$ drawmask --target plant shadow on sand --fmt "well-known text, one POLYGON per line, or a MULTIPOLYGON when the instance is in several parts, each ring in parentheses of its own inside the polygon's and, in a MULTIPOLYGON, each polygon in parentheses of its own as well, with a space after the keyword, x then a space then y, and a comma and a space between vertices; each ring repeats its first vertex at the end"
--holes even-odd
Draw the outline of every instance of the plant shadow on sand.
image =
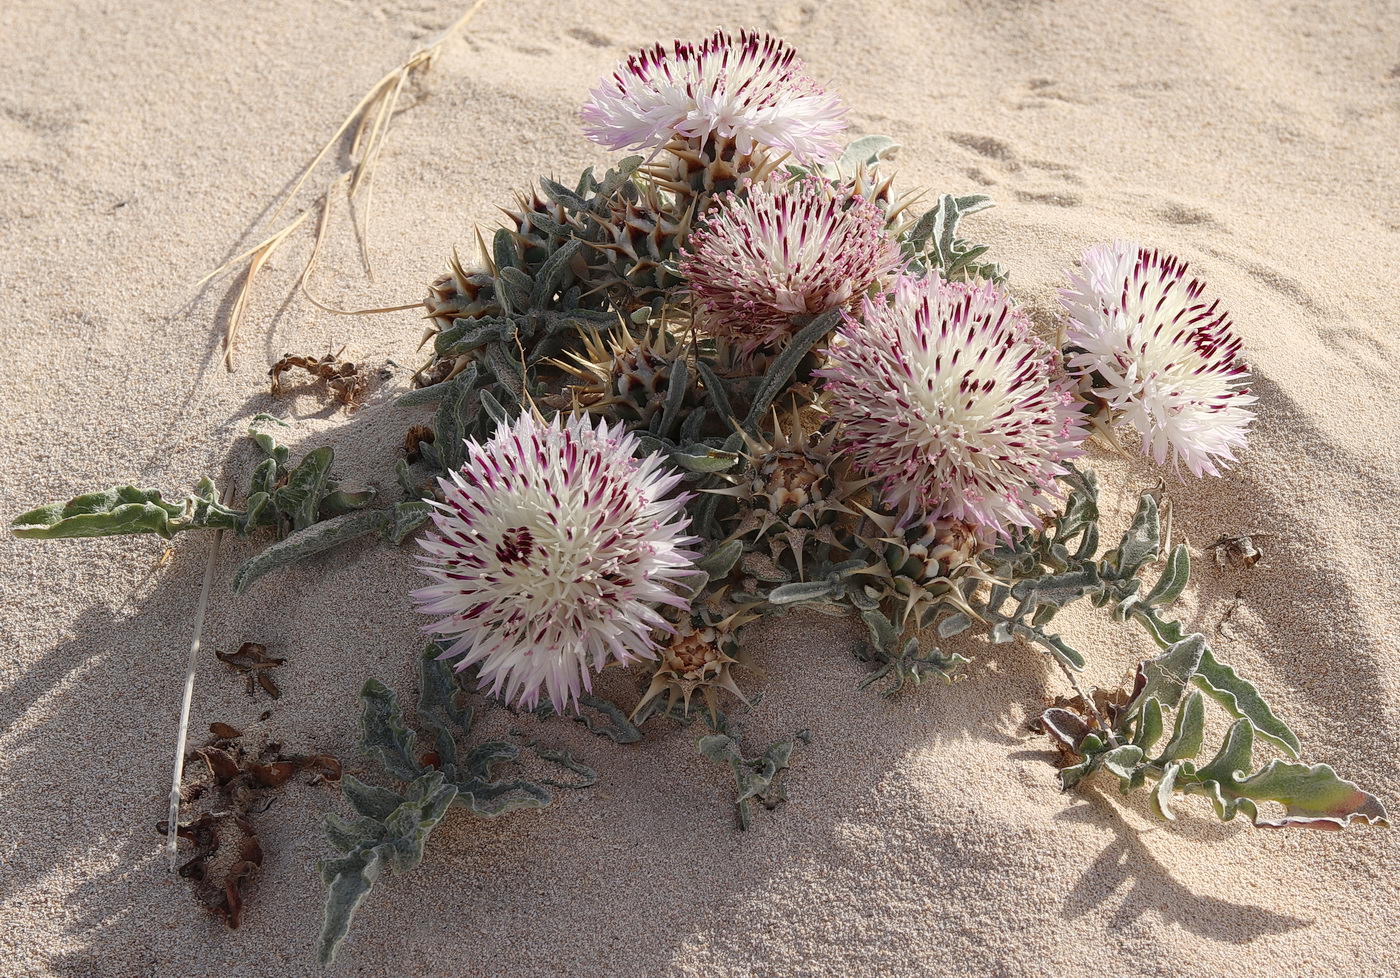
MULTIPOLYGON (((481 821, 455 810, 430 839, 424 864, 407 877, 385 876, 359 915, 333 974, 370 970, 386 949, 407 974, 446 974, 433 949, 468 923, 477 936, 453 959, 451 974, 488 973, 507 960, 519 974, 557 975, 557 963, 528 956, 522 944, 575 945, 579 970, 663 974, 679 959, 763 951, 767 938, 805 919, 824 919, 822 940, 849 956, 847 966, 896 971, 919 964, 907 943, 871 948, 871 926, 893 938, 951 901, 973 908, 1037 886, 1060 895, 1046 910, 1065 925, 1118 927, 1152 914, 1210 940, 1238 944, 1310 924, 1307 920, 1224 899, 1176 876, 1098 791, 1059 796, 1049 750, 1023 732, 1027 712, 1062 686, 1046 659, 1027 645, 948 644, 974 660, 967 681, 907 690, 891 701, 855 687, 865 668, 848 653, 864 639, 859 623, 802 612, 758 626, 746 642, 757 669, 740 675, 760 703, 733 711, 750 753, 806 727, 814 739, 794 755, 789 803, 742 834, 733 827, 731 774, 695 754, 700 727, 656 721, 640 744, 618 747, 573 723, 516 717, 501 708, 484 712, 483 736, 516 725, 598 769, 602 780, 590 792, 566 792, 546 811, 481 821), (1056 827, 1068 824, 1111 834, 1102 850, 1082 831, 1060 865, 1028 869, 1017 854, 1029 846, 1065 853, 1056 827), (870 907, 884 887, 916 889, 923 906, 870 907), (851 910, 832 921, 826 908, 834 898, 851 910), (596 902, 579 930, 578 900, 596 902)), ((19 679, 0 712, 10 736, 5 769, 13 809, 35 813, 22 876, 7 874, 0 897, 13 900, 43 880, 83 867, 64 908, 73 945, 50 963, 66 975, 224 974, 273 948, 288 974, 317 974, 313 954, 322 890, 314 862, 328 852, 317 824, 326 811, 345 809, 331 788, 296 785, 258 823, 267 859, 248 896, 243 928, 231 933, 197 907, 184 881, 167 873, 154 825, 163 815, 188 628, 209 540, 192 535, 177 542, 174 558, 115 613, 105 604, 82 613, 69 638, 19 679), (54 768, 53 757, 73 758, 72 771, 54 768), (193 945, 202 949, 198 963, 180 957, 193 945)), ((212 719, 242 725, 270 706, 267 734, 292 748, 333 752, 354 773, 384 783, 357 752, 356 695, 365 678, 381 678, 412 704, 420 639, 408 602, 413 548, 360 541, 265 578, 241 599, 227 593, 233 567, 262 544, 227 540, 206 632, 206 651, 258 640, 288 658, 277 703, 253 698, 211 653, 202 660, 190 741, 196 745, 212 719)), ((378 400, 327 432, 280 431, 295 456, 324 442, 337 448, 336 474, 349 486, 373 482, 392 499, 391 447, 418 415, 378 400)), ((1216 845, 1233 841, 1243 828, 1216 825, 1196 807, 1160 837, 1203 834, 1216 845)), ((944 952, 973 967, 1022 953, 1007 944, 970 940, 944 952)), ((224 460, 224 473, 244 480, 255 455, 240 442, 224 460)), ((245 418, 270 406, 261 395, 247 403, 245 418)), ((626 693, 632 680, 610 675, 607 682, 626 693)), ((1279 667, 1292 679, 1295 658, 1279 667)))

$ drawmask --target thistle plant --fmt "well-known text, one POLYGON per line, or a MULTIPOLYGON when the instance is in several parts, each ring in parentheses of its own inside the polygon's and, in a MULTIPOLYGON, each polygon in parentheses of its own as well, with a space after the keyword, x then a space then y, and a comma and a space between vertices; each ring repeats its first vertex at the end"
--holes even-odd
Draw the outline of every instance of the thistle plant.
MULTIPOLYGON (((281 537, 237 573, 237 587, 286 562, 372 532, 397 543, 428 522, 421 569, 431 582, 404 599, 430 617, 418 716, 436 742, 420 754, 390 691, 372 680, 364 689, 363 743, 402 790, 344 781, 356 819, 331 818, 323 960, 335 953, 355 909, 382 870, 416 866, 426 837, 453 803, 488 817, 547 803, 546 781, 493 778, 492 765, 521 758, 516 744, 458 748, 470 724, 449 659, 488 696, 539 717, 574 718, 620 745, 641 743, 648 725, 705 723, 698 750, 733 773, 741 828, 785 799, 791 760, 807 731, 754 753, 730 714, 750 703, 734 673, 758 657, 748 641, 754 622, 800 607, 859 618, 867 628, 865 684, 895 695, 932 677, 953 680, 969 658, 941 645, 957 635, 1036 648, 1060 669, 1068 688, 1036 722, 1053 744, 1066 790, 1105 771, 1126 791, 1148 789, 1162 818, 1182 817, 1181 796, 1203 796, 1221 819, 1243 814, 1259 827, 1386 825, 1383 802, 1326 766, 1301 762, 1302 745, 1256 687, 1167 611, 1189 584, 1189 550, 1163 539, 1157 494, 1144 494, 1126 534, 1104 552, 1089 432, 1133 428, 1154 462, 1218 477, 1245 452, 1255 401, 1228 314, 1179 258, 1130 243, 1092 247, 1069 276, 1059 348, 1038 334, 983 245, 963 237, 963 220, 992 204, 984 195, 942 195, 921 215, 895 183, 892 139, 866 135, 841 148, 841 102, 814 82, 790 47, 767 34, 719 34, 636 53, 596 87, 583 110, 587 137, 609 148, 644 152, 566 185, 544 177, 517 200, 471 267, 453 257, 425 300, 433 357, 397 402, 411 456, 394 460, 402 498, 386 508, 333 485, 329 448, 311 452, 296 466, 268 435, 245 502, 223 506, 207 479, 180 504, 129 486, 34 510, 15 521, 17 535, 52 538, 216 528, 281 537), (1058 613, 1079 603, 1134 627, 1150 649, 1123 690, 1083 689, 1078 678, 1089 657, 1051 628, 1058 613), (1207 699, 1232 720, 1214 759, 1202 763, 1207 699), (593 691, 604 669, 633 676, 607 685, 617 702, 593 691), (1257 743, 1284 754, 1250 773, 1257 743)), ((546 758, 572 771, 579 787, 597 774, 555 751, 546 758)))

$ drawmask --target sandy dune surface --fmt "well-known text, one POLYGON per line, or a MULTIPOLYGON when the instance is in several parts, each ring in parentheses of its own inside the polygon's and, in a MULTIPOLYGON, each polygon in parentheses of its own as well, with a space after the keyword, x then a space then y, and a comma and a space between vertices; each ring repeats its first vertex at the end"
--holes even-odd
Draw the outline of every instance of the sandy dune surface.
MULTIPOLYGON (((1261 406, 1252 449, 1230 479, 1170 487, 1178 528, 1200 547, 1222 533, 1264 532, 1265 561, 1246 573, 1200 562, 1184 611, 1217 640, 1221 655, 1255 678, 1302 736, 1309 753, 1400 804, 1400 602, 1394 589, 1400 540, 1400 322, 1400 9, 1389 3, 783 3, 490 2, 397 118, 375 189, 370 282, 342 211, 313 287, 347 307, 415 301, 453 250, 473 254, 472 228, 539 172, 568 176, 603 157, 581 136, 575 113, 589 86, 633 46, 728 25, 779 31, 848 101, 853 132, 896 136, 904 186, 992 194, 1000 205, 967 225, 1013 273, 1013 292, 1049 328, 1062 269, 1089 243, 1126 235, 1179 252, 1223 295, 1248 346, 1261 406)), ((1216 822, 1194 801, 1168 826, 1106 785, 1065 795, 1025 717, 1063 682, 1029 647, 957 648, 975 656, 968 681, 887 701, 856 689, 855 627, 793 616, 753 639, 762 703, 741 717, 754 744, 809 727, 790 782, 792 802, 742 835, 733 828, 726 773, 695 756, 692 731, 659 728, 627 749, 560 722, 531 731, 588 759, 604 781, 543 811, 485 823, 457 813, 433 836, 424 866, 376 888, 332 974, 418 976, 1103 974, 1222 975, 1400 974, 1400 839, 1391 830, 1282 835, 1216 822)), ((292 295, 310 232, 274 258, 255 294, 232 374, 220 365, 218 340, 236 282, 194 283, 270 230, 268 206, 373 81, 462 12, 455 3, 258 0, 238 4, 25 1, 0 4, 0 453, 0 514, 123 481, 182 491, 204 473, 245 475, 253 457, 242 432, 259 410, 289 418, 293 445, 334 444, 343 480, 387 485, 406 417, 387 403, 419 363, 416 314, 337 318, 292 295), (264 371, 279 355, 341 348, 385 371, 365 409, 348 418, 312 395, 272 400, 264 371)), ((320 817, 342 803, 329 787, 291 786, 259 821, 267 858, 236 933, 202 912, 158 852, 186 643, 209 541, 187 536, 164 564, 158 538, 73 543, 0 540, 0 975, 87 978, 310 975, 320 914, 320 817)), ((415 582, 411 550, 364 546, 269 577, 241 599, 215 589, 206 640, 220 650, 254 639, 287 657, 277 703, 248 697, 241 680, 209 657, 202 665, 192 731, 220 719, 298 749, 326 749, 367 771, 355 752, 356 691, 369 675, 411 692, 418 639, 406 592, 415 582)), ((1067 627, 1096 657, 1091 679, 1110 683, 1146 651, 1135 635, 1086 616, 1067 627)), ((1106 506, 1120 524, 1152 469, 1108 460, 1100 464, 1106 506)), ((222 581, 250 547, 230 541, 221 554, 222 581)))

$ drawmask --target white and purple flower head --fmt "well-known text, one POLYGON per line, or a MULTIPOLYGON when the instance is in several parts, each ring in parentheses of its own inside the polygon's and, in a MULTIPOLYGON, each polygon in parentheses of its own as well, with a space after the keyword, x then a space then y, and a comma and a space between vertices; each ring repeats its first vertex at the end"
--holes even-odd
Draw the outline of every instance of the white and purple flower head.
POLYGON ((669 48, 660 44, 633 54, 595 88, 581 112, 589 139, 615 150, 663 147, 677 136, 703 142, 713 135, 733 140, 739 152, 749 154, 759 145, 788 153, 801 162, 822 162, 838 153, 836 137, 845 127, 841 103, 803 72, 803 63, 786 43, 765 33, 741 31, 736 37, 720 30, 699 43, 676 42, 669 48))
POLYGON ((1142 435, 1144 452, 1163 465, 1170 455, 1197 476, 1214 475, 1245 446, 1255 397, 1249 393, 1247 367, 1240 358, 1241 342, 1232 332, 1228 314, 1205 295, 1205 283, 1187 276, 1188 265, 1173 256, 1126 242, 1091 247, 1083 256, 1079 273, 1070 272, 1070 287, 1061 291, 1061 301, 1069 317, 1067 341, 1076 350, 1066 364, 1071 373, 1095 380, 1094 392, 1142 435))
POLYGON ((1066 471, 1061 463, 1080 454, 1085 424, 1065 381, 1054 378, 1054 354, 1033 334, 1028 318, 992 285, 948 284, 933 276, 924 278, 900 277, 891 295, 865 299, 859 317, 849 315, 827 353, 830 362, 822 371, 830 414, 843 425, 842 443, 860 469, 880 479, 884 501, 906 522, 945 517, 980 525, 1001 535, 1042 524, 1038 509, 1049 506, 1058 494, 1054 479, 1066 471))
POLYGON ((434 582, 412 594, 419 611, 441 617, 423 629, 438 638, 459 669, 477 664, 481 685, 495 695, 533 707, 543 692, 560 712, 592 686, 590 674, 612 661, 624 664, 655 656, 654 630, 670 631, 656 606, 689 606, 672 586, 693 572, 694 553, 683 510, 687 497, 669 495, 682 478, 663 464, 659 454, 636 460, 636 436, 577 416, 546 422, 524 413, 513 424, 501 426, 485 444, 468 441, 468 457, 461 470, 440 481, 444 497, 433 516, 437 529, 422 542, 427 555, 422 569, 434 582))
POLYGON ((849 307, 903 265, 898 244, 885 233, 885 215, 878 206, 823 178, 809 177, 793 182, 771 179, 720 195, 688 238, 680 263, 681 275, 687 279, 701 330, 734 343, 743 356, 779 348, 800 326, 793 317, 812 317, 837 307, 849 307))

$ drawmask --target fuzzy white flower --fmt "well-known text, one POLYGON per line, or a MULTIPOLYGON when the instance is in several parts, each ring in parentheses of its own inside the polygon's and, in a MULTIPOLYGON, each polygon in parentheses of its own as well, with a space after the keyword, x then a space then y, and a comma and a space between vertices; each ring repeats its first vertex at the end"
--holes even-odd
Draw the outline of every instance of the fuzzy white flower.
POLYGON ((1059 294, 1069 317, 1067 341, 1076 351, 1067 361, 1069 371, 1094 383, 1093 392, 1143 436, 1143 451, 1161 465, 1171 456, 1197 476, 1215 475, 1245 446, 1255 397, 1249 393, 1247 367, 1240 358, 1241 344, 1218 300, 1206 298, 1204 281, 1187 277, 1188 265, 1177 258, 1127 242, 1092 247, 1083 255, 1080 272, 1070 272, 1070 286, 1059 294))
POLYGON ((809 317, 853 304, 873 285, 889 276, 903 264, 898 244, 885 233, 885 214, 878 206, 824 179, 812 177, 789 184, 771 181, 749 185, 742 195, 732 192, 721 195, 689 237, 679 266, 695 301, 700 326, 705 332, 730 340, 746 357, 761 349, 776 350, 799 328, 793 317, 809 317))
POLYGON ((436 504, 435 529, 422 544, 428 555, 422 569, 434 582, 412 594, 420 612, 443 616, 423 629, 439 638, 459 669, 478 664, 480 683, 493 694, 532 707, 543 692, 560 712, 591 686, 590 670, 656 656, 652 630, 671 631, 656 606, 688 607, 672 586, 691 573, 695 553, 684 548, 697 540, 686 532, 685 497, 669 495, 683 478, 662 463, 660 454, 635 459, 636 437, 602 421, 595 429, 583 416, 545 422, 525 413, 514 424, 502 426, 484 445, 468 441, 468 458, 461 470, 441 482, 445 502, 436 504))
POLYGON ((834 156, 838 150, 836 137, 845 127, 841 103, 803 72, 803 63, 786 43, 765 33, 742 31, 735 37, 719 31, 699 43, 674 42, 670 49, 660 44, 632 55, 594 89, 582 111, 587 137, 614 150, 660 148, 678 136, 703 142, 712 135, 733 140, 740 154, 751 153, 756 145, 785 151, 801 162, 821 162, 834 156))
POLYGON ((829 365, 821 370, 830 413, 842 426, 842 441, 859 468, 880 479, 883 497, 905 522, 946 517, 983 526, 1005 536, 1015 527, 1035 527, 1043 522, 1037 509, 1051 506, 1058 493, 1055 478, 1067 471, 1061 462, 1080 454, 1084 420, 1064 380, 1054 378, 1054 354, 1033 334, 1028 318, 992 285, 947 284, 935 277, 900 277, 891 295, 865 299, 860 317, 848 316, 827 354, 829 365))

